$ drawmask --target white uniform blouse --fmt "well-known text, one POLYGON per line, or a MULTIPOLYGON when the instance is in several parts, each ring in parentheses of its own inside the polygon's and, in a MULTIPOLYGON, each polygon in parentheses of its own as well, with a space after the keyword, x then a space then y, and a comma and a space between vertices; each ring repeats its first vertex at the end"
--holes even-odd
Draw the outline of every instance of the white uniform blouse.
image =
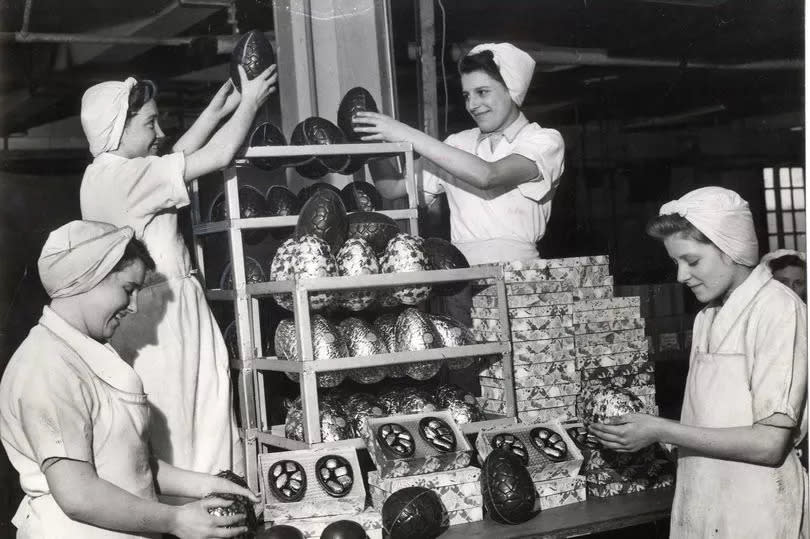
POLYGON ((532 123, 522 114, 502 132, 503 136, 492 151, 488 137, 493 135, 482 134, 479 127, 448 136, 444 142, 493 163, 512 154, 521 155, 536 163, 539 173, 536 178, 513 189, 480 190, 467 185, 431 162, 425 162, 422 188, 427 202, 442 192, 446 193, 450 210, 451 241, 460 249, 471 264, 478 264, 538 257, 535 243, 544 236, 551 211, 552 198, 564 169, 564 143, 559 131, 540 127, 537 123, 532 123))
POLYGON ((19 529, 18 538, 55 539, 116 539, 159 536, 120 533, 71 520, 60 508, 51 494, 44 472, 44 465, 49 458, 64 458, 91 463, 99 477, 141 498, 156 500, 147 444, 149 409, 140 379, 132 368, 121 359, 109 345, 104 345, 82 334, 49 308, 45 307, 41 319, 12 357, 0 382, 0 438, 12 464, 19 473, 25 496, 12 522, 19 529))

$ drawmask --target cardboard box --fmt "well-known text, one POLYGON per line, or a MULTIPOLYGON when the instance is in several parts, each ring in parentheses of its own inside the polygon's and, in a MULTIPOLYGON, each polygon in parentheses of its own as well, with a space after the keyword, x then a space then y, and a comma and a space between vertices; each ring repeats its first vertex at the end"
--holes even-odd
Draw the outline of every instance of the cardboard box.
POLYGON ((585 311, 575 311, 573 314, 573 324, 588 324, 598 322, 607 322, 625 319, 633 319, 641 317, 638 307, 629 307, 621 309, 612 309, 585 311))
MULTIPOLYGON (((508 308, 508 316, 510 320, 524 318, 547 317, 571 316, 573 312, 573 304, 568 305, 559 305, 523 308, 508 308)), ((482 308, 472 307, 470 311, 472 319, 500 320, 500 311, 496 308, 482 308)), ((499 326, 495 329, 500 329, 499 326)))
POLYGON ((382 526, 382 520, 380 512, 372 508, 369 508, 360 513, 352 515, 345 515, 338 517, 320 517, 297 519, 278 519, 273 521, 273 525, 290 525, 300 530, 306 539, 320 539, 323 530, 331 523, 340 520, 350 520, 361 524, 366 531, 368 539, 383 539, 382 526))
POLYGON ((582 335, 594 333, 600 333, 613 331, 617 331, 641 329, 644 330, 647 324, 644 318, 636 317, 631 318, 624 318, 609 320, 586 322, 578 322, 573 325, 575 335, 582 335))
POLYGON ((318 517, 332 517, 360 513, 365 509, 366 495, 362 474, 355 449, 351 447, 321 447, 313 449, 259 454, 259 463, 264 501, 264 517, 266 521, 283 520, 318 517), (347 463, 353 479, 349 492, 341 497, 335 497, 329 494, 319 481, 316 465, 323 457, 338 457, 347 463), (275 493, 272 484, 275 480, 274 472, 276 465, 288 461, 298 464, 300 473, 305 477, 305 489, 302 497, 295 501, 286 501, 275 493))
MULTIPOLYGON (((506 291, 509 296, 566 292, 573 292, 573 288, 572 284, 564 281, 543 281, 539 282, 531 282, 506 284, 506 291)), ((482 287, 473 286, 473 296, 482 296, 497 297, 497 286, 493 285, 487 285, 482 287)))
MULTIPOLYGON (((570 383, 548 386, 516 389, 516 400, 526 400, 558 397, 562 396, 577 395, 581 389, 581 383, 570 383)), ((482 386, 482 397, 485 398, 504 400, 504 391, 503 387, 494 387, 482 386)))
POLYGON ((564 406, 556 408, 549 408, 541 410, 518 411, 518 420, 527 423, 545 423, 553 421, 563 421, 576 418, 576 406, 564 406))
POLYGON ((585 301, 589 300, 610 298, 614 297, 614 286, 610 285, 603 286, 579 287, 573 288, 574 302, 585 301))
POLYGON ((449 413, 445 411, 435 411, 426 413, 380 417, 366 417, 367 430, 363 437, 367 448, 381 478, 402 477, 464 468, 469 466, 472 448, 464 435, 449 413), (414 446, 413 454, 408 457, 399 457, 392 454, 384 448, 378 437, 378 429, 388 423, 401 425, 412 435, 414 446), (435 417, 445 422, 452 430, 455 440, 455 449, 450 451, 442 451, 429 444, 420 433, 419 424, 422 418, 435 417))
POLYGON ((373 505, 376 509, 381 510, 386 499, 393 493, 403 488, 417 486, 431 489, 438 494, 448 512, 481 507, 483 504, 480 481, 480 469, 475 467, 467 467, 460 469, 412 476, 393 478, 380 478, 378 473, 374 471, 368 472, 368 483, 373 505))

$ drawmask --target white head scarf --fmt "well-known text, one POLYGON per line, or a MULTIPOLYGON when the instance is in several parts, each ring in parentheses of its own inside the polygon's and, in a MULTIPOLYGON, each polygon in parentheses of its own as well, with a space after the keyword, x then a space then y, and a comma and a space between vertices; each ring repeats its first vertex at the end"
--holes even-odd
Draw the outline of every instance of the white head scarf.
POLYGON ((130 92, 137 82, 134 78, 130 77, 123 81, 109 81, 94 85, 83 94, 81 105, 81 123, 89 144, 91 154, 95 157, 105 152, 117 149, 120 143, 126 119, 130 92))
POLYGON ((133 229, 127 226, 119 228, 113 225, 100 222, 75 220, 51 232, 46 241, 38 261, 38 267, 41 281, 50 298, 69 297, 89 291, 106 277, 123 256, 126 246, 134 235, 133 229))
POLYGON ((678 214, 686 219, 735 262, 748 267, 755 267, 759 260, 757 239, 752 216, 747 202, 735 192, 724 188, 712 186, 702 188, 689 192, 679 199, 666 203, 661 207, 659 215, 678 214))
POLYGON ((536 63, 530 55, 510 43, 487 43, 475 46, 468 54, 475 54, 487 50, 493 52, 493 57, 512 99, 517 105, 521 106, 528 91, 536 63))

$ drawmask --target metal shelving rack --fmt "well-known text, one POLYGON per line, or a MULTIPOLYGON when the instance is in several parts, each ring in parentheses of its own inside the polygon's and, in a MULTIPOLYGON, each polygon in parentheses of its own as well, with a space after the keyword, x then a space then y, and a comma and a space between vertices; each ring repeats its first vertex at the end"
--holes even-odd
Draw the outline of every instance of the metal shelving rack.
MULTIPOLYGON (((205 275, 202 236, 226 232, 229 240, 234 290, 207 289, 208 300, 234 302, 239 359, 231 361, 231 368, 238 371, 238 395, 244 444, 247 480, 252 489, 258 489, 258 454, 267 446, 292 450, 322 445, 320 429, 320 407, 317 396, 317 373, 321 372, 463 357, 500 354, 503 359, 506 392, 507 416, 491 416, 488 420, 463 426, 465 432, 475 432, 482 426, 514 421, 516 410, 511 351, 508 341, 411 352, 401 352, 327 360, 314 360, 311 336, 309 293, 316 291, 335 291, 351 289, 388 288, 420 284, 486 280, 496 285, 504 335, 510 335, 503 270, 497 266, 346 277, 333 277, 254 284, 246 283, 242 229, 289 227, 296 225, 297 216, 270 217, 246 219, 235 218, 213 223, 203 223, 200 212, 198 184, 196 179, 191 184, 194 249, 199 270, 205 275), (259 298, 278 293, 293 294, 293 313, 301 362, 262 356, 259 298), (285 437, 283 425, 269 426, 262 373, 269 371, 299 373, 305 441, 292 440, 285 437)), ((417 187, 414 174, 412 145, 403 143, 254 147, 246 152, 245 159, 256 157, 282 157, 374 154, 378 155, 405 154, 404 169, 409 204, 407 209, 379 211, 396 220, 406 220, 410 234, 418 235, 417 187)), ((229 215, 239 215, 238 175, 243 161, 224 170, 225 198, 229 215)), ((360 438, 333 443, 364 447, 360 438)))

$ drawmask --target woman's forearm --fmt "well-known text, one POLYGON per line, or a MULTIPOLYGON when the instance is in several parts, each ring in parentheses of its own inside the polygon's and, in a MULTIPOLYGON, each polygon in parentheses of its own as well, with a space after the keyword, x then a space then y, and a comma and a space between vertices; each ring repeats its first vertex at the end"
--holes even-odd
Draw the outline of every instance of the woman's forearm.
POLYGON ((198 117, 187 131, 177 140, 172 149, 173 152, 182 152, 188 155, 200 149, 209 138, 221 119, 211 112, 206 108, 198 117))
POLYGON ((193 498, 203 498, 212 492, 213 475, 205 474, 179 468, 158 459, 153 460, 153 470, 155 481, 160 493, 165 495, 186 497, 193 498))

